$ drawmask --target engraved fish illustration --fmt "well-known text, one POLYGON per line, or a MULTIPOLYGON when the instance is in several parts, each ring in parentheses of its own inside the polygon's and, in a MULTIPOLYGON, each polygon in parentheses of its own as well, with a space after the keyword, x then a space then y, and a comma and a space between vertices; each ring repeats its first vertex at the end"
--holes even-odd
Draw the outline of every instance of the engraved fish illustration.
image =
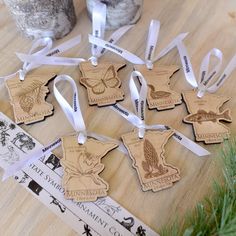
POLYGON ((146 173, 145 176, 145 178, 149 179, 147 178, 157 177, 164 174, 168 172, 168 169, 163 166, 160 162, 159 157, 154 147, 150 141, 146 139, 144 141, 144 153, 145 161, 142 162, 142 166, 146 173))
POLYGON ((198 110, 198 112, 194 114, 191 114, 186 117, 185 117, 184 121, 189 122, 191 123, 196 122, 200 124, 203 122, 211 121, 213 122, 217 122, 217 120, 223 120, 228 122, 232 122, 232 119, 230 115, 230 110, 228 109, 219 114, 216 113, 211 111, 209 112, 207 112, 203 110, 198 110))
POLYGON ((147 86, 151 89, 150 94, 151 98, 155 99, 159 99, 168 97, 172 94, 170 92, 162 91, 155 91, 155 89, 153 85, 149 85, 147 86))
POLYGON ((18 96, 19 96, 19 102, 20 106, 24 112, 29 113, 32 109, 35 103, 39 104, 43 101, 45 96, 48 91, 48 89, 42 85, 44 85, 44 83, 43 82, 35 80, 27 87, 23 89, 23 93, 22 91, 18 96))

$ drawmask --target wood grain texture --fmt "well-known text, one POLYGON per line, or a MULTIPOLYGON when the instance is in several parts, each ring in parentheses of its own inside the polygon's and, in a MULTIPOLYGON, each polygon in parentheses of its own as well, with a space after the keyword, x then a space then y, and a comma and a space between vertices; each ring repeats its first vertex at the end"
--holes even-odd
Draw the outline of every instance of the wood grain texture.
MULTIPOLYGON (((171 139, 166 146, 166 161, 179 168, 181 175, 181 180, 175 184, 172 188, 156 193, 142 191, 135 171, 132 167, 132 161, 126 156, 117 151, 108 154, 102 161, 106 167, 101 176, 110 186, 109 195, 158 232, 162 226, 170 221, 177 214, 180 218, 187 209, 191 209, 210 189, 212 179, 216 174, 217 170, 214 158, 221 145, 207 145, 208 150, 214 154, 208 158, 199 158, 171 139)), ((224 53, 224 66, 236 52, 235 40, 236 36, 236 2, 232 0, 227 1, 217 0, 171 0, 167 1, 159 0, 144 1, 144 6, 142 18, 134 28, 121 40, 120 45, 140 56, 144 56, 146 38, 150 19, 155 18, 161 21, 160 41, 157 50, 161 49, 175 36, 181 32, 191 32, 185 41, 189 52, 195 72, 199 72, 199 65, 204 55, 213 47, 220 48, 224 53)), ((35 236, 42 235, 78 235, 73 231, 31 195, 11 179, 0 184, 0 235, 31 235, 35 236)), ((39 70, 57 73, 67 73, 75 79, 78 87, 82 110, 89 130, 119 139, 123 134, 131 131, 133 127, 122 118, 108 108, 89 107, 87 100, 87 93, 84 87, 79 84, 80 71, 78 67, 50 67, 45 66, 39 70)), ((0 75, 9 74, 19 69, 21 64, 14 54, 18 51, 25 52, 30 48, 31 41, 20 36, 4 5, 0 3, 0 75)), ((31 125, 22 125, 20 126, 45 145, 56 137, 72 131, 70 124, 66 119, 53 96, 49 94, 47 101, 53 104, 55 111, 54 115, 42 122, 31 125)), ((171 110, 160 112, 153 110, 147 111, 147 124, 164 123, 180 131, 190 138, 194 138, 191 124, 184 124, 181 119, 188 114, 184 103, 171 110)), ((87 40, 87 33, 91 32, 91 23, 87 15, 84 1, 75 1, 78 23, 69 35, 57 43, 60 43, 80 33, 84 35, 82 44, 74 48, 64 55, 75 57, 90 57, 90 46, 87 40)), ((236 116, 236 101, 234 97, 236 86, 236 71, 216 94, 225 94, 233 98, 227 104, 227 108, 231 109, 233 121, 236 116)), ((122 105, 131 109, 131 105, 128 86, 129 77, 133 67, 129 64, 119 72, 119 76, 122 80, 122 87, 126 95, 122 105)), ((178 92, 189 90, 190 86, 185 82, 183 71, 181 70, 174 74, 171 80, 171 87, 178 92)), ((9 100, 6 87, 0 86, 0 110, 13 119, 13 112, 9 100)), ((180 65, 180 60, 176 49, 155 64, 171 64, 180 65)), ((118 63, 122 60, 108 52, 100 61, 113 61, 118 63)), ((232 135, 236 135, 236 124, 233 122, 227 125, 231 130, 232 135)), ((70 99, 69 90, 64 89, 64 93, 70 99)), ((62 157, 61 149, 55 153, 62 157)), ((52 81, 49 85, 49 90, 52 91, 52 81)))

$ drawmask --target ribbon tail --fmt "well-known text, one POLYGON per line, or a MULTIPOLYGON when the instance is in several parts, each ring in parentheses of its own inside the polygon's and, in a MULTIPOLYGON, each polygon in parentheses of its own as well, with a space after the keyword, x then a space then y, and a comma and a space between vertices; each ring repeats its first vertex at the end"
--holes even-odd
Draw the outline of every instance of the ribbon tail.
POLYGON ((191 151, 195 154, 201 157, 202 156, 206 156, 211 154, 210 152, 203 148, 202 147, 191 140, 187 138, 187 137, 180 133, 175 130, 173 131, 175 132, 174 135, 172 137, 178 142, 189 150, 191 151))
POLYGON ((25 167, 38 160, 42 157, 48 154, 53 150, 59 146, 61 145, 61 139, 57 139, 57 140, 50 144, 44 147, 37 150, 30 154, 25 158, 6 168, 2 178, 2 181, 4 181, 8 178, 12 176, 16 173, 21 170, 25 167))
POLYGON ((134 64, 145 64, 145 62, 140 58, 134 54, 133 54, 128 51, 113 44, 103 40, 95 37, 89 34, 89 41, 90 43, 106 49, 113 52, 114 53, 122 57, 128 61, 134 64))

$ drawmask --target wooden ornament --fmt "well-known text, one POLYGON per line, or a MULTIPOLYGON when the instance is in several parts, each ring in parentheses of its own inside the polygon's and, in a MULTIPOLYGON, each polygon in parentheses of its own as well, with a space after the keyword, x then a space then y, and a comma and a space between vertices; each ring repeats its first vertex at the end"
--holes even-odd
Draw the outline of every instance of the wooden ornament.
POLYGON ((207 144, 220 143, 224 141, 224 139, 228 139, 230 135, 230 131, 228 127, 227 127, 219 121, 222 120, 228 122, 232 122, 231 114, 229 109, 222 111, 221 106, 231 98, 216 95, 207 93, 201 98, 197 98, 197 91, 188 91, 183 93, 183 97, 187 107, 188 111, 190 114, 184 118, 183 122, 189 123, 193 125, 194 133, 195 133, 196 141, 203 141, 207 144))
POLYGON ((45 101, 46 96, 49 92, 47 85, 49 81, 56 76, 29 74, 31 75, 27 75, 24 81, 20 81, 18 74, 14 78, 6 80, 6 86, 8 90, 10 98, 14 113, 15 121, 18 124, 22 123, 29 124, 44 120, 45 117, 53 114, 53 106, 45 101))
POLYGON ((80 83, 86 87, 88 94, 89 105, 94 105, 103 106, 115 104, 116 102, 124 99, 124 91, 120 88, 121 84, 121 80, 117 75, 117 71, 125 66, 125 64, 100 63, 96 66, 94 66, 89 62, 81 62, 80 65, 80 69, 82 73, 82 77, 80 79, 80 83))
POLYGON ((133 132, 121 136, 125 146, 126 147, 133 162, 133 166, 137 171, 142 188, 143 191, 151 190, 155 192, 168 188, 172 186, 174 182, 180 180, 180 173, 178 168, 172 166, 166 163, 164 155, 164 147, 168 140, 173 134, 173 131, 167 130, 162 132, 158 131, 146 131, 144 138, 140 139, 138 136, 138 131, 134 130, 133 132))
POLYGON ((109 188, 108 183, 103 180, 99 175, 103 170, 105 166, 101 163, 101 159, 110 151, 117 147, 118 145, 114 143, 110 142, 103 142, 96 140, 92 138, 88 138, 86 142, 82 145, 78 144, 77 138, 76 134, 71 136, 62 137, 63 157, 60 162, 64 169, 63 182, 63 186, 65 190, 65 199, 73 199, 79 202, 83 202, 96 201, 98 197, 102 197, 107 196, 107 192, 109 188))
POLYGON ((152 70, 148 70, 146 66, 147 65, 137 65, 136 64, 135 69, 141 72, 146 80, 148 85, 148 90, 147 99, 148 107, 151 109, 164 110, 174 108, 176 104, 177 105, 182 103, 182 99, 180 94, 170 89, 170 79, 173 74, 180 69, 178 68, 180 67, 173 65, 169 66, 161 65, 154 66, 152 70))

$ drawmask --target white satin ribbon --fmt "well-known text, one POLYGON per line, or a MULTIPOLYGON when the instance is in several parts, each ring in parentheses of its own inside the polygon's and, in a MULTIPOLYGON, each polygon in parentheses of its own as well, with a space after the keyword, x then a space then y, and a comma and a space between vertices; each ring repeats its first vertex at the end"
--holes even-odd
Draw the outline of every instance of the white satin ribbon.
POLYGON ((77 65, 82 61, 85 59, 79 58, 54 57, 54 55, 62 53, 77 45, 81 42, 81 36, 79 35, 75 37, 53 48, 52 49, 53 42, 51 38, 44 38, 38 39, 34 41, 30 50, 27 54, 19 53, 15 53, 18 57, 23 63, 22 69, 21 69, 14 73, 10 75, 2 77, 0 77, 0 82, 1 80, 3 81, 9 79, 13 77, 17 74, 19 73, 20 80, 24 80, 25 77, 28 72, 43 65, 77 65), (41 49, 35 52, 34 52, 38 47, 42 47, 41 49))
MULTIPOLYGON (((127 120, 133 125, 138 128, 139 132, 139 138, 143 138, 145 134, 145 130, 162 130, 160 131, 171 129, 167 126, 159 124, 155 125, 145 125, 145 112, 146 104, 147 88, 147 84, 142 74, 138 71, 133 71, 130 78, 129 88, 130 88, 131 97, 134 109, 136 114, 129 111, 119 104, 116 104, 109 107, 115 111, 127 120), (139 79, 141 84, 140 93, 134 82, 134 78, 139 79)), ((203 156, 210 155, 210 152, 200 146, 179 132, 173 129, 174 133, 172 136, 175 140, 198 156, 203 156)))
MULTIPOLYGON (((105 27, 106 23, 106 5, 98 1, 99 2, 94 2, 92 13, 92 33, 94 37, 99 38, 104 38, 105 27)), ((99 51, 101 51, 101 48, 100 48, 96 45, 93 44, 91 48, 92 57, 90 58, 92 65, 97 66, 98 62, 97 61, 99 51)))
POLYGON ((145 115, 146 101, 147 93, 148 89, 146 81, 143 76, 139 71, 133 71, 130 78, 129 85, 132 103, 135 110, 136 114, 141 121, 142 121, 139 126, 139 138, 143 138, 145 133, 145 115), (134 79, 139 79, 139 80, 141 84, 140 92, 138 92, 138 90, 134 81, 134 79))
MULTIPOLYGON (((106 4, 104 4, 98 1, 99 2, 94 2, 94 4, 92 14, 92 33, 93 37, 99 39, 103 40, 105 32, 106 18, 107 9, 106 8, 106 4)), ((88 59, 92 63, 93 67, 98 65, 98 58, 100 58, 106 51, 105 47, 100 47, 96 44, 92 44, 91 49, 92 56, 88 59)), ((133 27, 133 25, 127 25, 118 29, 114 32, 112 34, 108 39, 108 42, 112 44, 116 43, 125 33, 133 27)))
POLYGON ((148 69, 152 69, 153 65, 153 63, 161 58, 171 51, 173 48, 177 46, 179 42, 183 40, 188 34, 189 33, 182 33, 180 34, 176 37, 163 49, 161 51, 158 55, 154 56, 154 54, 158 38, 160 26, 160 22, 156 20, 152 20, 149 27, 149 31, 145 55, 145 60, 144 60, 132 53, 116 45, 112 42, 106 41, 100 38, 94 37, 93 35, 89 35, 89 42, 98 46, 106 49, 122 57, 128 61, 134 64, 146 64, 148 69))
POLYGON ((73 128, 78 134, 78 143, 83 144, 86 142, 87 138, 86 128, 82 114, 79 102, 77 87, 74 81, 70 76, 66 75, 58 75, 54 80, 54 93, 55 97, 63 111, 73 128), (63 82, 69 82, 72 88, 73 93, 73 97, 72 106, 70 105, 58 90, 57 88, 57 84, 62 81, 63 82))
POLYGON ((149 27, 149 31, 148 36, 146 50, 145 55, 145 59, 146 65, 148 69, 152 69, 153 67, 153 57, 155 50, 158 39, 160 27, 160 22, 156 20, 152 20, 149 27))
POLYGON ((215 92, 220 88, 236 67, 236 55, 232 58, 221 75, 216 79, 217 75, 218 76, 222 66, 223 56, 222 52, 219 49, 215 48, 209 51, 203 59, 201 63, 200 69, 199 76, 198 80, 196 79, 188 53, 186 48, 183 42, 180 41, 177 46, 180 56, 184 71, 186 80, 193 88, 197 88, 198 90, 197 96, 199 97, 203 97, 206 91, 207 92, 213 93, 215 92), (211 58, 212 56, 216 57, 218 62, 217 63, 211 70, 209 73, 209 69, 211 58), (212 84, 212 81, 216 81, 214 82, 212 84))
POLYGON ((75 46, 81 42, 81 37, 80 35, 73 38, 58 46, 45 53, 30 54, 16 53, 19 59, 25 63, 29 63, 36 66, 34 68, 38 67, 42 65, 57 65, 74 66, 79 65, 80 62, 85 61, 85 59, 81 58, 56 57, 52 55, 61 53, 66 51, 75 46))

